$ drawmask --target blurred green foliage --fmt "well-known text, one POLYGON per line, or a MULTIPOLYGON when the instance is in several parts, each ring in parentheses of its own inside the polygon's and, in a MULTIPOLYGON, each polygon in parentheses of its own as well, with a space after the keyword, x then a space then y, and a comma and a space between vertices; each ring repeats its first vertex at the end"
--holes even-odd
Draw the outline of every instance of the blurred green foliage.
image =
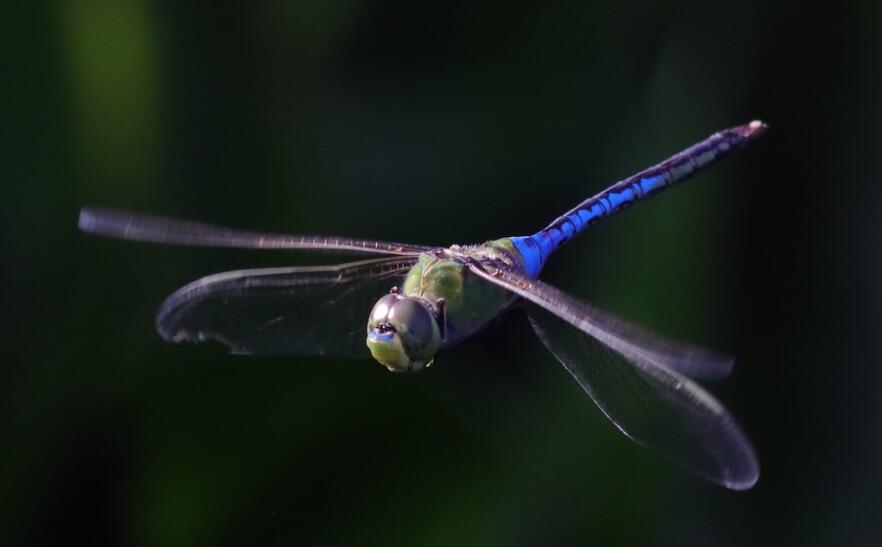
POLYGON ((877 545, 882 497, 880 375, 875 341, 882 325, 879 246, 882 8, 868 0, 819 9, 798 2, 554 2, 535 4, 384 1, 221 3, 71 0, 11 6, 5 24, 2 148, 5 152, 2 212, 4 366, 0 395, 0 544, 7 545, 713 545, 877 545), (773 132, 762 142, 697 179, 592 229, 552 261, 545 277, 554 284, 660 332, 731 352, 740 360, 733 379, 710 386, 741 421, 758 448, 764 473, 754 490, 736 494, 703 482, 620 436, 533 336, 522 316, 508 317, 470 344, 440 356, 430 371, 412 376, 391 375, 374 362, 229 356, 218 346, 172 347, 153 333, 152 316, 164 296, 188 280, 224 269, 327 262, 327 257, 159 247, 85 237, 74 228, 79 206, 96 204, 278 231, 350 235, 426 243, 472 242, 533 231, 585 196, 713 132, 755 118, 766 119, 773 132))

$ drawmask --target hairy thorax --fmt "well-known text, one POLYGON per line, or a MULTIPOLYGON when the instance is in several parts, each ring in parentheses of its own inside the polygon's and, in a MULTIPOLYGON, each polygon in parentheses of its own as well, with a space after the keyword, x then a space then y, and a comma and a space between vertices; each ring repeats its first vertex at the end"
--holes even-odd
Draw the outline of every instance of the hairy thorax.
POLYGON ((517 271, 523 270, 516 252, 507 238, 488 242, 480 245, 466 246, 454 245, 448 248, 420 255, 419 259, 406 277, 402 291, 407 296, 420 298, 439 313, 442 324, 442 347, 449 347, 478 330, 510 306, 517 299, 512 293, 495 285, 487 283, 469 271, 469 265, 480 266, 487 263, 517 271))

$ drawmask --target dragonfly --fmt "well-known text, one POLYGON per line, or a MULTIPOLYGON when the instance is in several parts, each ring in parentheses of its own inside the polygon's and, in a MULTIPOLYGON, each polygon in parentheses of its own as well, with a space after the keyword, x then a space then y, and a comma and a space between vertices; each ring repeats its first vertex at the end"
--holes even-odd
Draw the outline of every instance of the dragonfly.
POLYGON ((736 491, 751 488, 759 478, 759 464, 751 442, 728 411, 695 381, 729 376, 734 359, 710 350, 664 338, 572 296, 539 279, 543 267, 556 250, 591 225, 688 178, 766 133, 767 125, 759 120, 715 133, 655 165, 622 180, 575 206, 533 235, 501 238, 474 245, 431 246, 321 235, 313 236, 256 232, 103 208, 85 207, 80 211, 79 228, 87 233, 129 240, 177 245, 328 252, 372 256, 362 260, 327 266, 246 269, 209 275, 188 284, 171 294, 159 308, 155 322, 158 333, 169 342, 219 341, 237 354, 301 354, 374 359, 393 372, 418 371, 431 365, 437 353, 452 347, 482 330, 497 317, 513 309, 523 309, 538 338, 610 420, 627 437, 658 452, 704 478, 736 491))

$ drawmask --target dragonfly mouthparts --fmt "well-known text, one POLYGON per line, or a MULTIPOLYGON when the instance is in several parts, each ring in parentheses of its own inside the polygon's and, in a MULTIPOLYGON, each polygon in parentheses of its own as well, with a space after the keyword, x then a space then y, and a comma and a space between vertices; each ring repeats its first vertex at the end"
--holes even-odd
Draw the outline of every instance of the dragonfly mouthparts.
POLYGON ((395 327, 388 323, 384 323, 372 329, 369 333, 369 338, 376 340, 388 341, 392 339, 396 331, 395 327))

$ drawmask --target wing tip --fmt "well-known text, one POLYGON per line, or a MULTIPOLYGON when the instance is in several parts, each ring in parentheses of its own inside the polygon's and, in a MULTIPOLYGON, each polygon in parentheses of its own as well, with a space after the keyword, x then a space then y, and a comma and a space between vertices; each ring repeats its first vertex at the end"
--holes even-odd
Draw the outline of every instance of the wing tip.
POLYGON ((698 379, 704 379, 711 380, 728 378, 732 373, 736 362, 736 358, 731 356, 713 353, 711 358, 707 362, 708 366, 695 371, 691 377, 698 379))
POLYGON ((157 333, 165 342, 176 344, 188 342, 196 342, 200 341, 199 336, 194 337, 193 334, 185 330, 175 329, 166 322, 166 318, 157 314, 154 325, 157 333))
POLYGON ((731 490, 738 491, 745 491, 754 487, 758 481, 760 476, 759 467, 754 460, 754 466, 743 476, 734 477, 728 478, 722 481, 722 485, 731 490))
POLYGON ((212 332, 200 330, 192 331, 175 325, 173 319, 170 318, 172 312, 165 313, 162 308, 157 314, 155 322, 155 328, 158 334, 165 342, 173 344, 181 344, 185 343, 196 344, 212 341, 216 341, 227 347, 232 354, 245 354, 249 353, 248 349, 237 345, 212 332))
POLYGON ((79 230, 85 233, 95 233, 97 222, 97 210, 92 207, 82 207, 79 212, 77 225, 79 230))
POLYGON ((745 491, 753 488, 758 481, 761 474, 760 466, 755 449, 740 427, 729 417, 732 434, 738 446, 733 451, 734 458, 728 459, 728 465, 721 465, 721 469, 724 471, 723 476, 715 481, 729 489, 736 491, 745 491))
POLYGON ((131 221, 134 215, 123 211, 91 206, 83 206, 79 212, 77 226, 80 231, 89 234, 114 238, 129 239, 133 239, 129 233, 131 221))
POLYGON ((154 321, 154 326, 157 332, 163 340, 170 343, 197 342, 203 340, 197 332, 196 335, 189 331, 180 327, 175 320, 175 311, 181 307, 182 302, 186 302, 189 295, 200 280, 197 280, 177 289, 164 300, 157 311, 154 321))

